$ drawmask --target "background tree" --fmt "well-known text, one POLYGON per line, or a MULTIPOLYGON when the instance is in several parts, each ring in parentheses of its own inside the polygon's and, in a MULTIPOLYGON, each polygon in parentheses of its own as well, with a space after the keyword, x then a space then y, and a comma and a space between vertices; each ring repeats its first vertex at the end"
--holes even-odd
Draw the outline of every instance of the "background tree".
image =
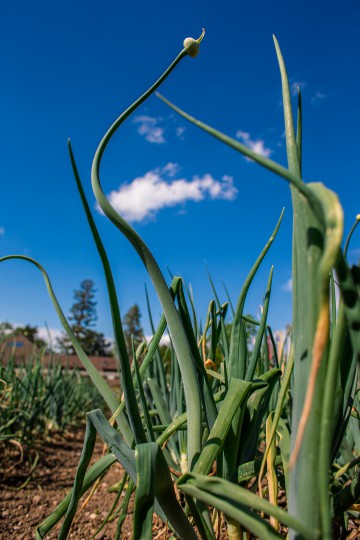
POLYGON ((85 330, 94 327, 97 319, 95 295, 94 282, 88 279, 82 281, 80 285, 80 289, 74 291, 74 299, 75 301, 70 311, 71 313, 68 320, 74 321, 72 327, 77 336, 81 336, 85 330))
POLYGON ((143 329, 141 325, 141 314, 139 306, 135 303, 126 313, 123 318, 123 328, 125 340, 128 351, 131 356, 132 347, 131 336, 134 335, 134 339, 135 349, 145 338, 143 329))
MULTIPOLYGON (((109 356, 111 345, 106 339, 103 333, 98 332, 94 330, 95 323, 97 319, 96 307, 94 281, 87 279, 81 282, 80 289, 74 291, 74 302, 71 308, 70 313, 69 320, 72 321, 71 327, 74 333, 87 355, 105 356, 109 356)), ((69 339, 66 334, 57 340, 58 345, 63 353, 71 355, 76 354, 69 339)))
POLYGON ((33 326, 29 324, 26 325, 22 327, 20 326, 15 329, 13 333, 16 335, 22 334, 24 336, 31 342, 33 343, 40 349, 44 348, 47 344, 43 339, 39 337, 38 333, 38 329, 37 326, 33 326))
POLYGON ((0 323, 0 342, 5 339, 6 339, 7 336, 13 332, 13 326, 11 323, 7 322, 4 322, 0 323))
POLYGON ((34 344, 40 349, 46 346, 47 344, 43 339, 39 337, 38 328, 39 327, 28 324, 24 326, 20 326, 14 327, 11 323, 7 322, 2 322, 0 325, 0 341, 1 341, 12 335, 15 336, 20 334, 26 337, 30 342, 34 344))

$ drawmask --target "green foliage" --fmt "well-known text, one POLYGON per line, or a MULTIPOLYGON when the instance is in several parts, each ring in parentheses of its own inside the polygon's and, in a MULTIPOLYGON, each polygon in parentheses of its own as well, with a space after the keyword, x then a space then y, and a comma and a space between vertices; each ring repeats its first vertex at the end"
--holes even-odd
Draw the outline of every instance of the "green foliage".
POLYGON ((87 279, 82 281, 80 285, 80 289, 74 291, 74 297, 75 301, 70 311, 71 313, 68 320, 74 321, 72 326, 75 334, 80 334, 83 330, 85 328, 93 327, 97 318, 96 309, 96 302, 94 301, 95 293, 94 284, 92 280, 87 279))
POLYGON ((12 357, 5 365, 0 365, 0 379, 2 383, 0 407, 0 441, 15 439, 28 446, 36 444, 54 430, 61 432, 71 426, 84 421, 86 411, 95 406, 103 406, 103 401, 94 387, 90 385, 87 378, 82 376, 76 369, 63 368, 54 361, 45 368, 44 359, 39 355, 19 366, 12 357))
POLYGON ((7 335, 13 331, 13 326, 11 323, 7 322, 4 322, 0 323, 0 342, 4 339, 5 339, 7 335))
POLYGON ((39 337, 38 332, 38 327, 28 324, 14 328, 12 324, 7 322, 2 322, 4 323, 0 323, 0 342, 6 338, 10 335, 22 335, 24 336, 39 349, 42 349, 47 346, 45 341, 39 337))
POLYGON ((40 349, 46 347, 46 342, 38 336, 38 328, 29 324, 28 324, 23 327, 18 327, 14 330, 14 334, 16 335, 21 334, 25 336, 29 341, 33 343, 40 349))

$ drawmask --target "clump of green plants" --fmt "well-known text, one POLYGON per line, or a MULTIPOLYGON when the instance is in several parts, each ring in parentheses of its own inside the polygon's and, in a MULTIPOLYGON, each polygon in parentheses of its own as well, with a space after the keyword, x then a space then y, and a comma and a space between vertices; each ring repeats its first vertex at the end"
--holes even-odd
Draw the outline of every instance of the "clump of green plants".
POLYGON ((349 520, 357 517, 360 482, 358 471, 360 446, 358 380, 360 349, 360 269, 348 266, 343 245, 343 211, 336 194, 321 183, 308 183, 302 179, 302 105, 299 91, 296 118, 294 122, 286 69, 278 42, 273 38, 281 74, 288 168, 257 154, 247 147, 187 114, 163 98, 166 104, 193 124, 288 182, 291 190, 293 207, 293 321, 289 344, 278 353, 275 344, 270 355, 267 337, 273 340, 273 333, 267 322, 273 272, 271 266, 260 322, 244 315, 245 303, 252 281, 275 239, 281 223, 282 215, 239 291, 237 302, 221 301, 215 286, 204 326, 200 328, 192 297, 181 277, 175 276, 168 286, 149 248, 130 225, 112 207, 103 192, 100 179, 102 157, 113 135, 126 119, 157 89, 183 58, 198 54, 204 32, 198 40, 186 38, 183 49, 159 79, 117 119, 105 134, 94 156, 92 171, 92 187, 99 206, 112 223, 131 243, 148 271, 163 308, 163 315, 149 345, 126 347, 115 286, 108 258, 84 194, 70 143, 69 152, 81 200, 104 268, 118 356, 123 398, 120 402, 84 353, 61 310, 45 270, 38 262, 23 256, 5 256, 2 261, 18 258, 36 265, 41 272, 56 310, 74 348, 113 415, 108 421, 101 409, 88 411, 83 449, 72 491, 37 528, 36 537, 41 540, 64 517, 58 539, 67 539, 81 496, 118 460, 129 478, 126 489, 123 481, 107 519, 119 519, 115 538, 120 538, 123 519, 131 494, 135 493, 133 539, 152 539, 152 514, 157 514, 172 530, 175 538, 213 540, 223 535, 232 540, 248 538, 250 533, 263 540, 287 537, 292 539, 315 540, 346 536, 349 520), (106 442, 110 452, 88 469, 97 434, 106 442), (167 327, 171 338, 169 370, 165 370, 159 347, 160 340, 167 327), (256 325, 256 338, 252 349, 247 347, 246 324, 256 325), (279 490, 286 494, 286 504, 279 505, 279 490), (339 306, 335 300, 337 287, 340 295, 339 306))
POLYGON ((37 445, 54 431, 61 433, 72 426, 78 425, 83 419, 83 410, 91 409, 96 401, 99 407, 103 406, 102 398, 93 386, 88 384, 86 377, 82 376, 77 369, 62 368, 56 360, 45 364, 40 353, 19 366, 12 357, 0 367, 1 392, 0 411, 1 424, 0 429, 0 441, 3 445, 6 441, 17 441, 24 447, 30 448, 37 445))

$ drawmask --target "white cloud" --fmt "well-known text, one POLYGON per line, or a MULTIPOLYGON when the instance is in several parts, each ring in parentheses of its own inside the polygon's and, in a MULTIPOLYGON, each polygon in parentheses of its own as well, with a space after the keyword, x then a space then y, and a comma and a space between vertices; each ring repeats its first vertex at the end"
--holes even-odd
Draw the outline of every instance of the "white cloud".
MULTIPOLYGON (((3 334, 7 335, 12 333, 16 327, 23 326, 22 324, 18 324, 10 323, 8 324, 11 324, 11 328, 2 328, 2 330, 3 334)), ((10 321, 5 321, 1 323, 0 324, 0 325, 5 324, 9 322, 10 321)))
POLYGON ((326 94, 319 91, 318 90, 312 98, 311 97, 311 102, 314 103, 319 103, 323 101, 327 96, 326 94))
POLYGON ((184 140, 184 139, 183 135, 186 129, 185 127, 181 126, 180 126, 176 128, 176 136, 182 140, 184 140))
POLYGON ((290 91, 293 96, 297 96, 298 94, 298 88, 301 90, 303 90, 307 85, 308 84, 302 81, 295 81, 291 84, 290 89, 290 91))
POLYGON ((0 227, 0 236, 3 236, 5 233, 5 229, 2 227, 0 227))
POLYGON ((148 116, 144 115, 134 117, 133 123, 139 124, 137 132, 141 135, 145 137, 148 142, 158 144, 162 144, 166 142, 164 137, 164 133, 165 129, 157 124, 163 119, 148 116))
POLYGON ((256 140, 251 139, 250 134, 244 131, 238 130, 236 133, 236 137, 241 140, 247 146, 253 151, 265 157, 269 157, 273 151, 266 147, 264 140, 260 139, 256 140))
POLYGON ((231 200, 235 199, 238 190, 233 186, 233 177, 224 175, 221 180, 214 179, 212 175, 207 173, 201 176, 194 176, 191 181, 184 178, 172 179, 179 171, 179 166, 174 163, 169 163, 162 168, 158 168, 148 172, 143 176, 135 178, 131 183, 120 186, 118 190, 112 191, 108 196, 108 200, 125 219, 132 222, 141 221, 147 218, 154 218, 159 210, 165 207, 172 207, 190 201, 200 202, 206 198, 215 199, 231 200))
MULTIPOLYGON (((164 345, 166 346, 170 345, 170 336, 167 334, 163 334, 163 335, 160 340, 160 345, 164 345)), ((153 338, 153 335, 146 335, 145 338, 146 342, 149 344, 153 338)))
POLYGON ((64 335, 64 331, 56 328, 47 327, 43 326, 45 327, 38 327, 38 331, 37 334, 39 338, 43 340, 50 345, 56 350, 57 348, 57 338, 58 338, 64 335))
POLYGON ((292 280, 291 278, 285 282, 281 287, 282 290, 288 292, 292 292, 292 280))

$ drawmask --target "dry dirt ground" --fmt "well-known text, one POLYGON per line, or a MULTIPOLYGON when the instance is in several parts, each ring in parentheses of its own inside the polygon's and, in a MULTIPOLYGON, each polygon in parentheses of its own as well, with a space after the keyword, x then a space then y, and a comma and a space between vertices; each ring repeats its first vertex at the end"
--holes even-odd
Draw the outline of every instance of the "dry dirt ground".
MULTIPOLYGON (((71 489, 81 451, 85 429, 60 436, 53 436, 50 442, 43 443, 39 449, 39 462, 25 488, 19 490, 15 489, 26 481, 29 475, 29 463, 25 460, 21 463, 17 463, 19 459, 19 450, 13 445, 0 446, 0 540, 30 540, 34 538, 34 530, 44 520, 71 489)), ((119 464, 114 464, 85 508, 76 515, 69 537, 76 540, 90 540, 107 515, 117 494, 108 492, 108 488, 119 481, 122 477, 123 472, 119 464)), ((155 517, 153 527, 153 540, 165 540, 171 537, 170 533, 161 521, 155 517)), ((118 521, 112 521, 97 535, 95 540, 113 540, 118 521)), ((121 540, 132 539, 132 502, 130 501, 129 512, 122 529, 121 540)), ((353 540, 360 538, 359 522, 353 522, 347 538, 353 540)), ((94 462, 103 454, 103 444, 98 440, 93 458, 94 462)), ((46 538, 50 540, 57 539, 61 525, 57 525, 46 538)), ((222 540, 226 538, 225 530, 221 535, 222 540)), ((335 532, 335 538, 339 536, 335 532)))
MULTIPOLYGON (((19 457, 19 450, 14 446, 0 447, 0 540, 29 540, 34 538, 34 530, 51 512, 67 493, 72 486, 77 464, 81 453, 84 431, 69 433, 64 437, 53 437, 51 442, 44 443, 39 450, 39 462, 31 478, 26 487, 20 490, 13 489, 19 486, 27 479, 29 472, 29 465, 25 460, 10 470, 11 466, 15 464, 19 457)), ((107 515, 115 498, 116 494, 107 492, 108 487, 122 479, 122 470, 119 464, 114 464, 88 504, 81 513, 76 515, 69 538, 80 540, 89 540, 107 515)), ((108 540, 113 539, 116 528, 116 520, 106 526, 96 537, 97 540, 108 540)), ((130 539, 132 535, 132 505, 130 502, 129 515, 124 522, 121 539, 130 539)), ((167 538, 166 532, 161 521, 154 521, 154 539, 161 530, 163 539, 167 538)), ((94 456, 93 462, 102 455, 103 445, 98 440, 94 456)), ((46 538, 53 540, 57 538, 60 528, 59 524, 46 538)))

